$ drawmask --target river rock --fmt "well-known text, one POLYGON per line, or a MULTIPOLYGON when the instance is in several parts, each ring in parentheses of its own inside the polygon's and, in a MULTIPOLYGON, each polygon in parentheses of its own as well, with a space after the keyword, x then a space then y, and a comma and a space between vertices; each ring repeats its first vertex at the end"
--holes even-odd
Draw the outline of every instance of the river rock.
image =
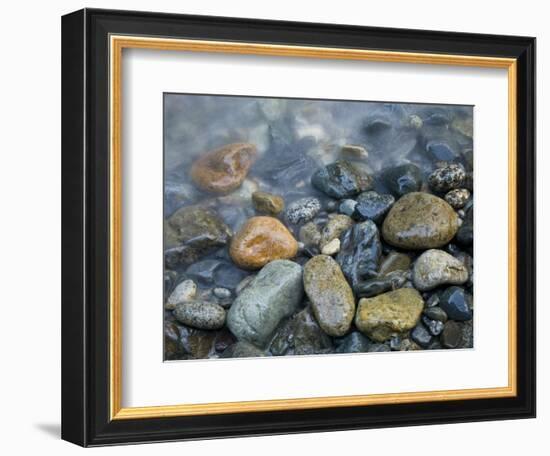
POLYGON ((191 280, 185 280, 177 285, 168 298, 165 307, 166 309, 171 310, 175 309, 176 305, 187 301, 191 301, 195 297, 197 290, 197 285, 191 280))
POLYGON ((461 323, 451 320, 444 324, 445 325, 440 337, 441 343, 443 347, 451 349, 458 348, 462 341, 462 332, 463 326, 461 323))
POLYGON ((360 194, 357 199, 357 204, 354 211, 353 216, 354 219, 362 221, 367 220, 371 220, 378 224, 381 223, 384 217, 396 200, 391 194, 380 194, 374 191, 369 191, 360 194))
POLYGON ((252 194, 252 201, 255 209, 260 213, 270 215, 276 215, 283 211, 284 207, 284 199, 280 196, 261 191, 257 191, 252 194))
POLYGON ((451 286, 442 293, 440 297, 440 308, 447 314, 448 318, 457 321, 467 321, 472 319, 472 296, 463 289, 463 288, 455 286, 451 286))
POLYGON ((295 201, 288 205, 287 209, 285 211, 285 218, 288 223, 292 225, 299 225, 310 221, 321 211, 321 203, 317 198, 311 197, 305 197, 295 201))
POLYGON ((459 188, 450 191, 446 194, 444 198, 449 204, 449 205, 455 209, 459 209, 463 208, 470 196, 470 191, 464 188, 459 188))
POLYGON ((219 268, 221 264, 221 260, 211 259, 205 259, 192 264, 186 269, 185 274, 189 277, 195 280, 202 285, 210 285, 214 283, 215 271, 219 268))
POLYGON ((433 340, 432 336, 428 330, 422 323, 418 323, 412 330, 410 335, 411 339, 423 348, 427 348, 433 340))
POLYGON ((355 294, 359 297, 372 297, 383 293, 389 291, 395 290, 404 287, 410 279, 410 271, 393 271, 393 272, 366 280, 358 285, 354 290, 355 294))
POLYGON ((415 327, 418 322, 421 315, 424 304, 422 297, 415 289, 409 288, 404 288, 393 291, 371 298, 364 298, 360 299, 355 321, 357 328, 373 340, 379 342, 383 342, 391 338, 392 335, 402 333, 415 327))
POLYGON ((341 237, 341 247, 336 259, 340 266, 345 276, 354 290, 359 287, 366 280, 376 277, 381 253, 381 245, 378 230, 374 222, 368 220, 364 222, 358 223, 347 230, 341 237))
POLYGON ((311 246, 316 247, 320 245, 321 239, 321 233, 317 225, 313 222, 308 222, 301 227, 299 231, 299 240, 307 247, 311 246))
POLYGON ((440 247, 448 243, 455 235, 459 226, 458 216, 449 204, 442 199, 430 194, 422 192, 412 192, 403 196, 393 205, 385 219, 382 228, 384 240, 395 247, 407 249, 427 249, 440 247))
POLYGON ((379 274, 381 275, 385 275, 395 271, 406 271, 410 268, 411 262, 409 255, 400 252, 392 251, 381 261, 380 265, 379 274))
POLYGON ((176 319, 180 322, 193 328, 210 330, 222 328, 225 321, 226 313, 224 309, 216 303, 204 301, 191 301, 177 304, 173 313, 176 319))
POLYGON ((271 261, 278 259, 288 259, 295 256, 298 250, 298 244, 292 235, 284 225, 278 220, 274 218, 265 216, 257 216, 249 219, 232 239, 229 250, 231 258, 239 266, 246 269, 257 269, 262 267, 271 261))
POLYGON ((344 215, 350 216, 350 218, 353 214, 356 206, 358 202, 352 199, 345 199, 340 202, 339 208, 339 212, 344 215))
POLYGON ((402 165, 387 169, 382 173, 383 181, 390 192, 396 197, 400 197, 411 192, 416 192, 420 190, 422 186, 422 175, 420 170, 416 165, 410 164, 402 165))
POLYGON ((306 307, 286 322, 277 332, 270 346, 270 351, 274 356, 293 355, 305 355, 325 353, 332 348, 332 342, 330 337, 322 331, 313 314, 310 308, 306 307))
POLYGON ((328 220, 326 224, 321 231, 320 247, 323 247, 334 240, 339 238, 343 233, 353 225, 353 221, 349 216, 341 214, 330 214, 328 220))
POLYGON ((256 148, 253 144, 245 143, 233 143, 207 153, 195 160, 191 168, 191 177, 195 185, 203 191, 219 194, 226 194, 238 188, 245 178, 256 157, 256 148))
POLYGON ((452 284, 457 285, 465 283, 468 279, 468 273, 467 269, 462 262, 451 255, 441 250, 431 249, 419 256, 414 265, 413 270, 413 281, 416 288, 421 291, 426 291, 445 284, 452 284))
POLYGON ((466 213, 462 224, 458 230, 456 235, 456 239, 460 244, 465 246, 469 246, 473 244, 473 219, 474 211, 472 206, 466 213))
POLYGON ((316 171, 311 178, 311 183, 315 188, 331 197, 339 199, 349 198, 362 192, 371 189, 373 185, 373 178, 367 173, 355 166, 350 162, 346 160, 339 160, 316 171))
POLYGON ((313 312, 323 331, 332 336, 341 336, 348 332, 352 322, 355 310, 355 302, 353 293, 342 272, 337 262, 329 256, 323 255, 318 255, 309 260, 304 267, 304 285, 305 291, 312 305, 313 312))
POLYGON ((348 335, 342 338, 337 340, 337 346, 335 350, 336 353, 361 353, 368 352, 371 345, 372 345, 372 341, 358 331, 353 331, 348 335))
POLYGON ((340 153, 344 159, 353 160, 365 161, 368 157, 368 152, 366 148, 360 145, 347 144, 342 147, 340 153))
POLYGON ((245 341, 238 341, 227 348, 222 354, 219 358, 245 358, 262 357, 266 356, 264 351, 245 341))
POLYGON ((337 238, 336 238, 326 244, 322 247, 321 252, 323 255, 327 255, 332 256, 336 254, 340 251, 341 241, 337 238))
POLYGON ((444 323, 447 321, 448 317, 444 310, 442 309, 438 306, 434 306, 432 307, 426 307, 423 312, 423 314, 432 320, 435 320, 440 321, 444 323))
POLYGON ((437 192, 444 193, 454 189, 460 188, 464 182, 466 177, 466 171, 462 165, 452 163, 433 171, 428 178, 428 183, 433 190, 437 192))
POLYGON ((227 325, 231 331, 238 339, 250 342, 262 348, 268 342, 281 321, 295 313, 302 299, 303 294, 302 267, 296 263, 286 260, 275 260, 266 265, 239 294, 233 303, 228 313, 227 320, 227 325))
POLYGON ((444 327, 444 322, 437 320, 433 320, 429 318, 424 314, 422 318, 422 322, 423 322, 427 330, 429 331, 431 335, 436 336, 440 335, 444 327))
POLYGON ((197 206, 189 206, 178 210, 166 220, 164 228, 165 232, 165 257, 168 268, 180 264, 189 264, 195 262, 201 257, 227 244, 231 235, 231 230, 212 210, 197 206))

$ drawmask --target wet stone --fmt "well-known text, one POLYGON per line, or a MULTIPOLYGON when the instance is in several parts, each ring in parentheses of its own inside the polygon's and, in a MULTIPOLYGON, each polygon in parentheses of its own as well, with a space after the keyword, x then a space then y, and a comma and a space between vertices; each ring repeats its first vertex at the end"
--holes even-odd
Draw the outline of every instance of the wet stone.
POLYGON ((368 352, 387 352, 391 351, 391 348, 387 345, 379 343, 374 343, 369 346, 368 352))
POLYGON ((462 188, 458 188, 450 191, 446 194, 444 198, 449 204, 449 205, 455 209, 461 209, 466 203, 470 196, 470 191, 466 189, 462 188))
POLYGON ((270 215, 276 215, 283 211, 284 207, 284 199, 280 196, 261 191, 257 191, 252 194, 252 201, 256 210, 260 213, 270 215))
POLYGON ((416 165, 410 164, 406 164, 387 169, 382 173, 383 180, 388 189, 394 196, 398 198, 410 192, 416 192, 420 190, 422 186, 422 175, 420 170, 416 165))
POLYGON ((318 246, 321 241, 321 233, 317 225, 312 222, 308 222, 300 228, 298 237, 300 241, 306 246, 318 246))
POLYGON ((442 331, 444 327, 444 322, 437 320, 433 320, 424 315, 422 318, 422 321, 427 330, 429 331, 431 335, 436 336, 438 336, 442 331))
POLYGON ((411 332, 410 336, 412 340, 422 347, 427 348, 432 341, 433 337, 423 324, 419 323, 411 332))
POLYGON ((345 160, 339 160, 316 171, 311 178, 311 183, 315 188, 329 196, 338 199, 349 198, 372 188, 373 184, 373 178, 350 162, 345 160))
POLYGON ((383 275, 369 279, 361 283, 354 289, 355 293, 358 297, 364 297, 366 298, 375 296, 386 292, 395 290, 404 287, 407 282, 410 278, 410 274, 409 271, 396 271, 383 275))
POLYGON ((357 206, 357 201, 356 201, 352 199, 345 199, 343 200, 342 200, 339 206, 339 211, 340 213, 348 216, 352 216, 355 210, 356 204, 357 206))
POLYGON ((232 297, 232 293, 229 289, 221 287, 217 287, 212 290, 213 295, 217 298, 220 299, 229 299, 232 297))
POLYGON ((353 224, 352 219, 348 216, 341 214, 331 214, 328 218, 326 225, 322 228, 321 233, 320 245, 322 247, 336 239, 340 238, 343 233, 350 228, 353 224))
POLYGON ((467 211, 464 218, 463 222, 458 231, 456 237, 457 242, 465 246, 469 246, 473 244, 473 207, 467 211))
POLYGON ((177 279, 177 273, 174 271, 169 270, 165 270, 163 275, 164 279, 164 295, 165 297, 169 295, 173 289, 176 281, 177 279))
POLYGON ((395 202, 395 198, 389 194, 380 194, 374 191, 369 191, 360 194, 357 198, 357 203, 353 214, 353 218, 360 221, 371 220, 378 224, 382 222, 384 217, 395 202))
POLYGON ((335 350, 336 353, 361 353, 368 352, 369 348, 372 343, 369 338, 357 331, 353 331, 348 335, 337 340, 337 346, 335 350))
POLYGON ((462 341, 462 326, 460 323, 451 320, 446 323, 440 337, 441 343, 443 347, 451 349, 458 348, 462 341))
POLYGON ((185 280, 177 285, 172 292, 168 298, 165 307, 165 309, 171 310, 175 309, 176 305, 184 302, 192 300, 195 296, 197 291, 197 287, 195 283, 191 280, 185 280))
POLYGON ((459 321, 464 321, 471 320, 473 315, 471 310, 472 304, 472 296, 461 287, 453 286, 446 289, 442 294, 440 298, 440 308, 445 311, 449 319, 459 321))
POLYGON ((339 239, 337 238, 336 238, 326 244, 322 247, 321 252, 323 255, 327 255, 331 256, 337 254, 340 250, 341 244, 339 239))
POLYGON ((444 323, 447 321, 448 317, 444 310, 437 306, 433 306, 435 307, 428 307, 424 309, 423 314, 427 317, 432 320, 436 320, 444 323))
POLYGON ((451 241, 458 229, 458 217, 455 211, 442 199, 424 192, 412 192, 402 197, 393 205, 385 219, 382 228, 382 233, 385 241, 394 246, 405 249, 426 249, 440 247, 451 241))
POLYGON ((264 351, 249 343, 245 341, 239 341, 229 346, 221 355, 220 358, 243 358, 262 357, 266 356, 264 351))
POLYGON ((426 147, 426 151, 428 155, 433 162, 451 162, 455 160, 458 156, 458 154, 450 144, 446 142, 438 140, 432 140, 427 142, 426 147))
MULTIPOLYGON (((457 285, 465 283, 468 279, 468 272, 463 263, 449 254, 441 250, 431 249, 423 253, 416 261, 413 268, 413 279, 415 287, 421 291, 430 290, 438 286, 446 284, 457 285)), ((444 306, 440 306, 445 310, 444 306)))
POLYGON ((366 148, 360 145, 345 144, 347 145, 342 146, 340 153, 341 153, 342 158, 350 160, 360 160, 365 161, 368 157, 368 152, 366 148))
POLYGON ((385 275, 395 271, 406 271, 410 268, 411 262, 409 255, 400 252, 392 251, 381 261, 380 265, 379 274, 381 275, 385 275))
POLYGON ((449 164, 441 168, 439 168, 432 172, 428 178, 428 182, 431 188, 436 192, 445 193, 461 187, 464 182, 466 177, 466 173, 463 166, 459 164, 449 164))
POLYGON ((212 259, 209 259, 197 262, 188 267, 185 272, 187 276, 195 280, 202 285, 211 285, 214 281, 214 275, 217 269, 221 266, 221 261, 212 259))

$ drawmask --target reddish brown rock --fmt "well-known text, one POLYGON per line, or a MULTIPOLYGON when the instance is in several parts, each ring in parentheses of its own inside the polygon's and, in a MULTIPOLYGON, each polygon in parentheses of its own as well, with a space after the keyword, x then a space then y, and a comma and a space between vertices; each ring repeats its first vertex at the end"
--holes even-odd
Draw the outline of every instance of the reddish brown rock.
POLYGON ((217 194, 226 194, 231 192, 239 187, 245 178, 256 157, 256 148, 253 144, 245 143, 234 143, 209 152, 197 159, 193 164, 191 168, 191 176, 195 185, 202 190, 217 194))
POLYGON ((298 243, 286 227, 278 220, 272 217, 263 216, 251 217, 233 238, 230 245, 230 255, 234 262, 239 266, 246 269, 259 269, 271 261, 278 259, 290 259, 296 255, 298 248, 298 243))

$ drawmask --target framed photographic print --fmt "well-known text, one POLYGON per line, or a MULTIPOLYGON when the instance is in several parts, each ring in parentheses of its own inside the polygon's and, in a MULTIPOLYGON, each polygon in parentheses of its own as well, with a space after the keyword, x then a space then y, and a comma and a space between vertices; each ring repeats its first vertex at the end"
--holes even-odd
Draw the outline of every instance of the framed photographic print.
POLYGON ((63 272, 62 333, 62 438, 82 446, 535 417, 535 38, 86 9, 62 17, 63 272))

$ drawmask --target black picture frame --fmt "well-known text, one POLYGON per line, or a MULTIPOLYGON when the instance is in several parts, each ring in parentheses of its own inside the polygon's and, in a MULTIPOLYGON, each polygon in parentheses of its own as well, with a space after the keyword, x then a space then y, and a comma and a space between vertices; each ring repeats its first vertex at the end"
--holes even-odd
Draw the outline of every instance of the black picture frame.
POLYGON ((535 417, 535 225, 535 38, 473 34, 198 16, 88 9, 65 15, 62 20, 62 438, 82 446, 289 433, 312 432, 524 418, 535 417), (180 417, 111 420, 109 409, 109 155, 109 38, 112 34, 269 43, 294 45, 517 58, 517 219, 521 221, 517 227, 517 393, 516 397, 360 406, 180 417))

